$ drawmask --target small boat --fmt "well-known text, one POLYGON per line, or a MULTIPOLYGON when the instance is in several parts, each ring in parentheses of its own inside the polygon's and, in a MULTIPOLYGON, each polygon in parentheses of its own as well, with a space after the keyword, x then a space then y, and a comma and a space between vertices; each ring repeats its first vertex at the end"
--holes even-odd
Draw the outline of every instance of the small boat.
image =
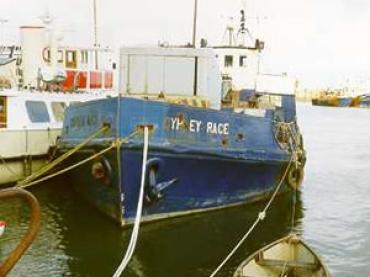
POLYGON ((370 107, 370 94, 362 94, 364 95, 360 95, 354 98, 353 105, 352 105, 353 107, 368 108, 370 107))
POLYGON ((239 265, 233 276, 236 277, 271 277, 275 276, 296 277, 330 277, 332 276, 319 256, 300 238, 294 234, 287 236, 268 245, 254 253, 239 265))
POLYGON ((317 106, 341 107, 352 107, 354 98, 349 96, 337 95, 336 93, 332 92, 323 92, 317 97, 312 99, 312 105, 317 106))

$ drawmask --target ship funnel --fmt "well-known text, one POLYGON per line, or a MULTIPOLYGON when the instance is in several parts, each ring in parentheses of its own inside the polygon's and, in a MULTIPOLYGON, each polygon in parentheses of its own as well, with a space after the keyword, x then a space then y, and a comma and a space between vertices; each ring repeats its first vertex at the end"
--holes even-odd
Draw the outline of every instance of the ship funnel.
POLYGON ((46 45, 46 30, 44 27, 36 26, 21 26, 20 29, 21 38, 22 60, 23 82, 23 87, 37 87, 37 81, 39 69, 43 67, 45 63, 43 59, 43 52, 46 45))

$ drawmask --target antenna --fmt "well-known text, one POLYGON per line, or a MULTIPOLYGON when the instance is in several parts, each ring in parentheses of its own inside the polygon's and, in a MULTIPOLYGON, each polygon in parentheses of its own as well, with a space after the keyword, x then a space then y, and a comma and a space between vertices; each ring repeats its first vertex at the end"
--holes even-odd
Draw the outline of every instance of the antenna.
POLYGON ((197 23, 197 14, 198 4, 198 0, 194 0, 194 10, 193 27, 193 32, 192 41, 192 45, 195 49, 196 39, 197 23))
POLYGON ((51 15, 49 8, 49 6, 46 6, 45 11, 43 15, 39 16, 39 18, 43 23, 46 27, 49 27, 53 22, 55 18, 55 17, 51 15))
POLYGON ((226 41, 228 46, 233 46, 237 43, 236 42, 234 31, 234 18, 231 16, 229 16, 225 18, 227 21, 226 26, 222 39, 223 42, 226 41))
POLYGON ((253 38, 249 30, 246 26, 246 1, 242 1, 242 10, 240 10, 240 26, 237 34, 237 38, 241 37, 241 45, 245 45, 245 40, 246 33, 250 39, 253 40, 253 38))

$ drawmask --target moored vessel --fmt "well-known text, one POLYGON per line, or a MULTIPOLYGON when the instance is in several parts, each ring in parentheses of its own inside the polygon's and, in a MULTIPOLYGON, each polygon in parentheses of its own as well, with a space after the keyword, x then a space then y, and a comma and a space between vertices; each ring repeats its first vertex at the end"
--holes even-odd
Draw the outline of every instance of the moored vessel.
POLYGON ((318 97, 314 98, 312 98, 312 105, 317 106, 342 107, 353 107, 354 105, 354 97, 346 96, 331 92, 326 91, 321 93, 318 97))
POLYGON ((238 266, 233 276, 236 277, 259 276, 259 277, 284 276, 309 277, 330 277, 332 276, 322 260, 303 240, 296 235, 293 234, 272 243, 259 250, 250 256, 238 266))
MULTIPOLYGON (((302 181, 305 156, 302 138, 297 124, 294 92, 290 90, 272 89, 265 83, 258 80, 258 63, 250 65, 251 76, 246 76, 250 85, 243 88, 233 83, 235 73, 231 72, 226 77, 220 65, 232 55, 238 57, 239 53, 225 53, 221 56, 214 47, 122 47, 120 54, 120 96, 113 98, 81 103, 67 108, 62 135, 58 148, 61 153, 73 148, 101 128, 109 126, 109 130, 92 140, 86 147, 69 158, 69 163, 74 164, 97 153, 104 154, 70 173, 76 189, 99 209, 122 225, 132 224, 137 210, 140 186, 142 149, 145 144, 141 135, 145 128, 150 129, 149 150, 145 166, 144 203, 141 221, 150 221, 228 207, 260 199, 271 193, 279 182, 284 181, 284 191, 290 187, 297 188, 302 181), (284 179, 284 171, 289 172, 284 179)), ((261 47, 249 48, 239 47, 250 55, 261 52, 261 47)), ((230 51, 236 51, 232 46, 230 51)))
POLYGON ((354 98, 352 106, 354 107, 365 108, 370 108, 370 94, 362 94, 364 95, 360 95, 354 98))
POLYGON ((0 150, 0 185, 16 182, 30 175, 46 164, 49 160, 57 138, 61 132, 64 110, 69 105, 77 102, 106 97, 113 94, 114 76, 112 53, 111 49, 63 46, 58 45, 55 32, 48 26, 21 26, 20 31, 21 46, 6 46, 0 48, 0 142, 2 146, 0 150), (100 64, 95 63, 99 56, 100 64))

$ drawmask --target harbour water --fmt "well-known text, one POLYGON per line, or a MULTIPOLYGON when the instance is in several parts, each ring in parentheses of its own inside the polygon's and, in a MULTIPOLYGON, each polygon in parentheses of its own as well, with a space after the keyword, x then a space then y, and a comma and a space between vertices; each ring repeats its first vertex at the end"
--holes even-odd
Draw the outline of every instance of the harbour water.
MULTIPOLYGON (((370 275, 370 237, 367 233, 370 229, 370 202, 367 196, 370 192, 370 109, 355 109, 315 107, 301 103, 298 107, 298 118, 304 137, 308 158, 305 178, 301 192, 295 201, 290 193, 278 197, 270 209, 264 222, 259 226, 236 254, 227 264, 218 276, 230 276, 238 264, 255 250, 285 235, 292 229, 292 206, 295 202, 295 215, 294 227, 324 259, 335 277, 364 277, 370 275)), ((111 276, 124 255, 131 233, 130 229, 120 229, 115 223, 98 212, 74 192, 69 181, 62 178, 31 189, 39 200, 42 207, 42 229, 34 243, 9 276, 111 276)), ((248 229, 265 203, 257 203, 210 213, 159 222, 142 226, 136 251, 124 276, 209 276, 212 272, 248 229)), ((0 206, 0 220, 6 220, 8 224, 5 235, 0 238, 0 261, 4 259, 27 229, 27 210, 21 203, 14 201, 1 201, 0 206)))

